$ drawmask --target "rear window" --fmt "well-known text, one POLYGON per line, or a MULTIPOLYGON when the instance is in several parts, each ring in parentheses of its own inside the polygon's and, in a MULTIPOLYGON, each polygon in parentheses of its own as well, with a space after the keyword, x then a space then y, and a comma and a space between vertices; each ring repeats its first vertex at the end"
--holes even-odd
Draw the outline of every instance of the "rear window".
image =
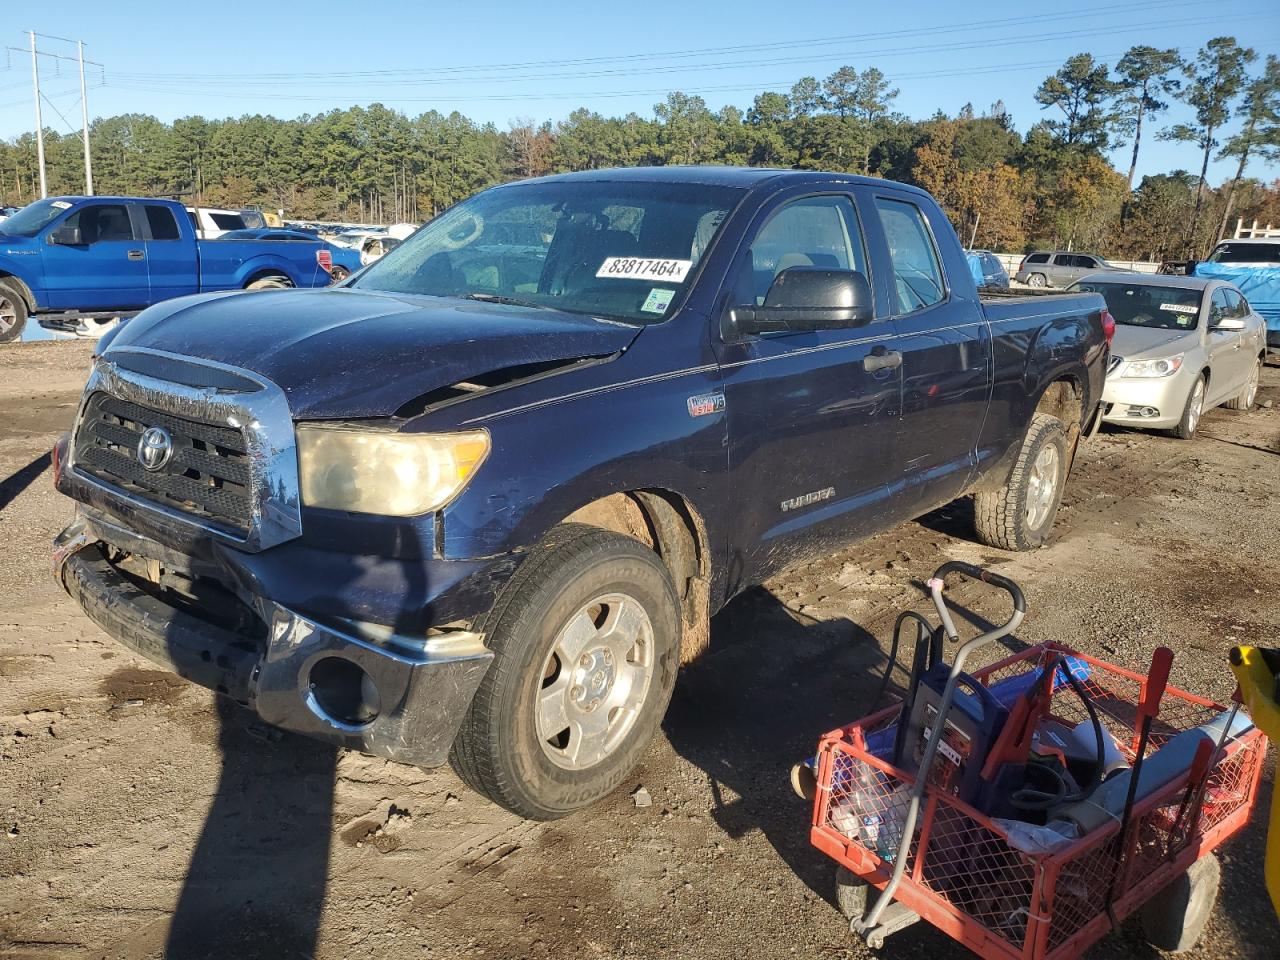
POLYGON ((1220 244, 1210 256, 1209 262, 1228 264, 1237 263, 1271 263, 1280 264, 1280 243, 1271 244, 1243 241, 1237 241, 1220 244))
POLYGON ((1026 262, 1033 264, 1044 264, 1048 262, 1049 256, 1047 253, 1037 253, 1029 256, 1026 262))
POLYGON ((1150 284, 1089 281, 1073 285, 1072 290, 1084 292, 1096 292, 1102 295, 1115 322, 1120 325, 1179 330, 1188 330, 1196 328, 1203 294, 1203 290, 1150 284))
POLYGON ((214 213, 206 211, 205 212, 219 230, 237 230, 246 229, 246 225, 242 217, 237 214, 214 213))

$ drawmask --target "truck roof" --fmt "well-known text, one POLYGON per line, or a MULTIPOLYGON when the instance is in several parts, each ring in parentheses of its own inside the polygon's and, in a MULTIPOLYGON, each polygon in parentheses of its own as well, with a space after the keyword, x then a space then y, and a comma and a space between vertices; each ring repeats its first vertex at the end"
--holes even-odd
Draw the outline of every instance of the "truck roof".
MULTIPOLYGON (((660 166, 608 168, 559 174, 538 178, 538 182, 569 181, 661 182, 702 184, 714 186, 738 187, 748 189, 770 181, 781 183, 840 183, 874 185, 888 183, 883 179, 847 173, 774 168, 703 165, 660 166)), ((892 186, 927 196, 926 192, 910 185, 894 182, 892 186)))

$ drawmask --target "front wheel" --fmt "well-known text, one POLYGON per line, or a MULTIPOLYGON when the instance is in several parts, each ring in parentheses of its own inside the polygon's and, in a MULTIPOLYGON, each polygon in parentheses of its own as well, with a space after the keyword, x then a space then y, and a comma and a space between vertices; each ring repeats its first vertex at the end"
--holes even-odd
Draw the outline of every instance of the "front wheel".
POLYGON ((1058 418, 1045 414, 1035 414, 1033 418, 1007 482, 998 489, 977 492, 974 497, 975 522, 979 538, 986 544, 1006 550, 1026 551, 1042 546, 1048 539, 1061 501, 1069 459, 1066 431, 1058 418))
POLYGON ((1230 410, 1248 411, 1252 409, 1259 387, 1262 364, 1262 357, 1257 357, 1252 365, 1245 383, 1240 393, 1225 404, 1230 410))
POLYGON ((0 342, 9 342, 19 338, 29 317, 25 300, 8 284, 0 283, 0 342))
POLYGON ((594 802, 615 789, 636 763, 656 731, 669 703, 678 670, 681 625, 677 595, 669 572, 655 552, 630 537, 584 525, 566 524, 526 559, 480 626, 495 657, 464 718, 450 755, 452 766, 469 786, 517 814, 532 819, 555 819, 594 802))
POLYGON ((1179 424, 1170 431, 1177 438, 1187 440, 1193 438, 1201 418, 1203 411, 1206 389, 1206 379, 1202 374, 1195 382, 1188 396, 1179 424))

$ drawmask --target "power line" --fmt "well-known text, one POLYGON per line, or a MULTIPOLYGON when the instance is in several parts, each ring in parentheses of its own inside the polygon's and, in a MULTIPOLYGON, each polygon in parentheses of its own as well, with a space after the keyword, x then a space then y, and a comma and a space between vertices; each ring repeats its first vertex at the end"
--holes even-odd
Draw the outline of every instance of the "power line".
MULTIPOLYGON (((1201 0, 1174 0, 1170 2, 1132 1, 1077 9, 1068 12, 1026 15, 994 21, 950 23, 931 27, 918 25, 905 29, 795 40, 580 58, 527 61, 498 65, 490 63, 441 67, 391 69, 364 71, 284 72, 237 75, 236 81, 256 81, 287 82, 339 80, 361 77, 382 78, 393 76, 426 76, 481 71, 490 73, 532 68, 576 66, 603 63, 633 62, 750 53, 762 51, 864 43, 884 39, 982 31, 988 31, 992 28, 1080 19, 1094 13, 1110 15, 1158 9, 1162 12, 1179 7, 1203 7, 1201 0)), ((217 80, 206 73, 144 73, 128 71, 114 75, 123 79, 169 81, 188 79, 205 83, 217 80)))

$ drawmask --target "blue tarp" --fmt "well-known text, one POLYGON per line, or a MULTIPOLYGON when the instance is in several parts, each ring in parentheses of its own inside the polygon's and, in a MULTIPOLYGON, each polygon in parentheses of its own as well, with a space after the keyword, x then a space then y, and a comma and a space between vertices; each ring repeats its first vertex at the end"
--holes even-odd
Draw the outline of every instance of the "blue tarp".
POLYGON ((980 287, 986 283, 983 266, 982 259, 979 254, 967 251, 966 256, 967 263, 975 284, 980 287))
POLYGON ((1240 289, 1256 312, 1265 319, 1268 331, 1280 333, 1280 267, 1252 267, 1203 262, 1195 265, 1194 276, 1224 280, 1232 283, 1240 289))

